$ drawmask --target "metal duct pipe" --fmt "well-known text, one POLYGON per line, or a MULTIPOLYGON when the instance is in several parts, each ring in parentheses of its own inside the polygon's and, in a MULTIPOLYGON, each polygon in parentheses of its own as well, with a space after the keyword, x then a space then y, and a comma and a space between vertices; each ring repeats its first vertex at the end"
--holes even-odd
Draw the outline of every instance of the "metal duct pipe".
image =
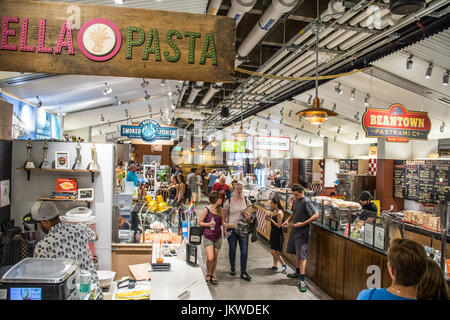
POLYGON ((207 12, 208 15, 217 15, 217 13, 219 9, 222 2, 222 0, 211 0, 208 7, 207 12))
POLYGON ((325 22, 327 22, 331 19, 333 18, 333 14, 340 13, 341 13, 345 11, 345 8, 343 4, 343 1, 337 0, 330 0, 329 4, 328 2, 328 7, 320 16, 325 18, 321 19, 325 22))
POLYGON ((215 94, 222 89, 223 83, 217 83, 215 84, 211 84, 210 88, 209 89, 201 101, 202 105, 206 105, 215 94))
POLYGON ((192 104, 196 97, 198 93, 202 90, 204 82, 202 81, 197 81, 193 87, 192 88, 189 96, 187 100, 188 103, 191 104, 192 104))
POLYGON ((235 19, 236 25, 237 26, 241 20, 244 15, 252 9, 255 4, 256 4, 257 0, 231 0, 231 7, 228 12, 227 17, 230 17, 235 19))
POLYGON ((298 2, 298 0, 272 0, 272 3, 247 36, 238 49, 238 55, 242 57, 246 57, 250 52, 260 41, 279 18, 285 13, 290 11, 298 2))

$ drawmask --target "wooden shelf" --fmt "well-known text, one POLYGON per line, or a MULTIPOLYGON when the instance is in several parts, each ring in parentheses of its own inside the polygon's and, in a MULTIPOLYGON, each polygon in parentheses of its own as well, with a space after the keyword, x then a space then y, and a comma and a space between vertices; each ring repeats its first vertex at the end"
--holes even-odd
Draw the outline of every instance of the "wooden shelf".
POLYGON ((82 170, 68 169, 51 169, 33 168, 29 168, 29 169, 21 167, 22 168, 15 168, 18 170, 22 170, 27 171, 27 180, 30 180, 30 173, 33 172, 41 173, 58 174, 70 173, 79 174, 91 174, 91 180, 93 184, 94 182, 94 177, 95 173, 100 173, 100 170, 86 170, 80 169, 82 170))
POLYGON ((40 198, 37 200, 44 201, 60 201, 77 202, 83 202, 87 203, 88 208, 90 208, 90 204, 94 202, 93 200, 83 200, 73 199, 75 200, 69 199, 57 199, 42 197, 44 198, 40 198))

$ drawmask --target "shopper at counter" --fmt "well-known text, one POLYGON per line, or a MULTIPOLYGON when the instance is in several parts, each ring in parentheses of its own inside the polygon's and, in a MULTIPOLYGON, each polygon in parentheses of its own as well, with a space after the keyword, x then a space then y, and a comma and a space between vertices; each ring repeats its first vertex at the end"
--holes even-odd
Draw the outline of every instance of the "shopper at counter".
POLYGON ((281 264, 282 268, 282 273, 286 275, 287 269, 287 265, 282 256, 281 257, 281 252, 283 247, 284 239, 282 224, 284 219, 284 215, 283 208, 280 201, 278 197, 271 198, 270 207, 276 213, 272 216, 270 215, 266 215, 266 220, 271 222, 270 243, 271 253, 273 257, 273 266, 267 270, 269 271, 278 272, 278 260, 281 264))
POLYGON ((168 189, 169 194, 168 197, 168 204, 171 205, 175 200, 176 202, 179 187, 178 180, 177 182, 176 176, 172 175, 171 178, 171 184, 168 189))
POLYGON ((357 300, 415 300, 417 295, 417 288, 421 280, 425 273, 427 266, 427 257, 426 252, 423 246, 415 241, 406 239, 397 238, 392 240, 389 248, 387 252, 387 267, 392 280, 392 285, 388 288, 375 288, 362 290, 358 295, 357 300))
POLYGON ((34 204, 31 209, 31 219, 23 219, 27 223, 32 224, 36 223, 38 227, 46 234, 45 238, 37 243, 33 254, 34 258, 65 258, 74 259, 78 261, 81 270, 88 270, 91 275, 91 281, 95 286, 101 300, 103 296, 99 282, 98 276, 94 266, 93 259, 89 247, 89 243, 98 240, 98 237, 94 231, 86 225, 80 223, 76 224, 62 223, 59 216, 59 211, 54 203, 41 201, 34 204))
POLYGON ((203 227, 203 244, 205 248, 207 259, 207 271, 206 282, 217 286, 218 282, 214 275, 217 264, 217 257, 222 244, 222 207, 221 209, 222 200, 221 195, 217 192, 212 192, 209 196, 209 202, 202 212, 199 219, 199 226, 203 227))
POLYGON ((421 279, 417 289, 417 300, 450 300, 450 293, 445 279, 442 273, 440 266, 432 259, 428 257, 427 264, 425 273, 421 279))
POLYGON ((307 258, 307 248, 309 239, 310 227, 311 223, 318 218, 318 213, 312 202, 304 194, 304 188, 299 185, 294 185, 292 188, 292 192, 296 199, 293 204, 292 209, 293 213, 282 225, 287 226, 292 219, 292 230, 288 241, 286 253, 295 254, 297 258, 296 273, 286 275, 290 278, 299 278, 299 288, 301 292, 306 292, 307 290, 305 282, 305 277, 307 258))
POLYGON ((127 175, 126 181, 129 182, 133 182, 136 187, 139 187, 138 176, 136 172, 138 168, 137 167, 136 163, 133 162, 129 164, 129 169, 130 169, 127 175))
POLYGON ((190 175, 188 181, 188 185, 191 191, 191 197, 194 207, 194 211, 196 207, 196 204, 200 201, 201 195, 202 178, 201 178, 199 169, 195 168, 192 175, 190 175))
POLYGON ((177 199, 176 206, 180 206, 181 204, 185 204, 188 191, 184 175, 181 173, 180 172, 177 176, 177 180, 179 185, 178 189, 178 193, 176 199, 177 199))
POLYGON ((277 188, 281 188, 284 187, 283 182, 283 178, 282 178, 280 170, 275 170, 275 174, 274 176, 272 185, 277 188))
POLYGON ((240 266, 241 278, 247 281, 251 281, 251 277, 247 272, 248 248, 249 235, 248 234, 248 223, 253 221, 254 217, 250 215, 243 217, 242 213, 247 207, 251 206, 251 202, 242 194, 243 188, 242 184, 238 183, 235 188, 235 195, 224 203, 224 223, 227 228, 224 235, 228 239, 229 247, 230 275, 236 275, 235 269, 236 253, 237 245, 239 242, 240 256, 240 266))

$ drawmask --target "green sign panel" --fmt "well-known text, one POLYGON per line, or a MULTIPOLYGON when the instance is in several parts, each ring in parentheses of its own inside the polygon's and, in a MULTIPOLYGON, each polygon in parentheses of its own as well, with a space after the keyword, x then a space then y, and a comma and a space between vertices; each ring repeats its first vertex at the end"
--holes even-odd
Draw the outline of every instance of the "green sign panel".
POLYGON ((222 140, 221 146, 221 150, 224 152, 243 153, 245 153, 246 149, 246 142, 244 141, 224 140, 222 140))

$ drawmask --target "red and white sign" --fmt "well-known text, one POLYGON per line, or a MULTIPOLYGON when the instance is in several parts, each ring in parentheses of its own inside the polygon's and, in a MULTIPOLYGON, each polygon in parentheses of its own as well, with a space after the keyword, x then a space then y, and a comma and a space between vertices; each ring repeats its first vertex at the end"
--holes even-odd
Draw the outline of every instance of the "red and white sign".
POLYGON ((290 151, 290 137, 284 137, 262 136, 254 136, 253 141, 253 149, 256 150, 261 150, 282 151, 290 151))

